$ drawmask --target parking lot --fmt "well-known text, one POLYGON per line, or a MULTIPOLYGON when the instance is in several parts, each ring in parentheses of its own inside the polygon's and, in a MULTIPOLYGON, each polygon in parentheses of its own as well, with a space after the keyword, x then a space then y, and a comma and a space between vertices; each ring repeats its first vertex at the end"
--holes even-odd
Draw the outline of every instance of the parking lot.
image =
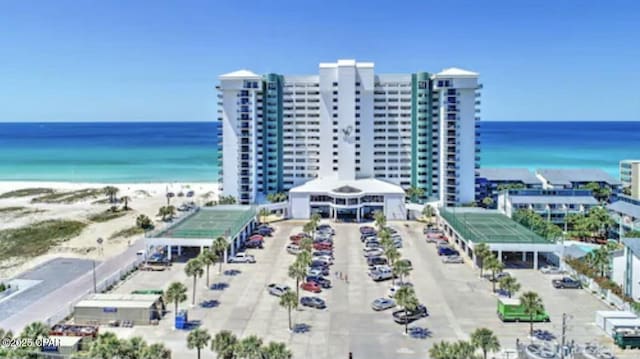
MULTIPOLYGON (((526 342, 529 323, 501 323, 496 314, 496 298, 491 292, 491 283, 479 278, 479 272, 471 268, 470 264, 442 264, 434 245, 425 242, 421 224, 413 222, 390 223, 404 237, 404 247, 400 250, 404 258, 411 260, 414 269, 408 279, 413 283, 419 301, 427 306, 430 315, 411 324, 428 330, 429 336, 421 340, 403 335, 403 326, 392 321, 391 310, 375 313, 369 305, 376 298, 386 296, 391 281, 375 283, 368 276, 357 224, 332 224, 336 231, 334 239, 335 263, 331 269, 332 288, 317 294, 327 301, 327 309, 321 310, 302 307, 292 313, 293 324, 308 326, 308 332, 292 334, 288 331, 287 310, 279 306, 279 298, 267 294, 266 287, 269 283, 280 283, 295 287, 295 281, 287 277, 287 269, 295 257, 285 252, 289 235, 299 233, 304 222, 287 221, 276 224, 274 236, 265 238, 265 249, 250 251, 257 259, 257 264, 224 264, 223 270, 236 269, 238 273, 218 274, 217 266, 211 267, 211 283, 223 283, 218 290, 205 289, 205 277, 198 280, 197 302, 204 300, 218 301, 213 308, 189 307, 189 320, 198 322, 213 335, 223 329, 230 330, 240 337, 256 334, 266 342, 275 341, 285 342, 294 354, 294 358, 347 358, 350 351, 354 358, 425 358, 433 343, 445 340, 467 339, 470 332, 479 327, 488 327, 498 335, 504 348, 514 348, 517 337, 526 342), (334 277, 337 270, 348 275, 349 283, 334 277)), ((534 325, 560 335, 562 312, 573 314, 568 327, 568 338, 579 343, 599 341, 611 347, 611 343, 593 323, 595 311, 608 308, 584 290, 555 290, 549 282, 555 276, 546 276, 532 270, 509 270, 522 284, 522 290, 536 291, 542 296, 552 321, 534 325)), ((150 342, 161 341, 172 350, 176 359, 195 354, 186 348, 187 331, 173 330, 173 313, 168 313, 158 326, 144 326, 114 329, 123 337, 141 335, 150 342)), ((189 287, 189 301, 182 304, 183 308, 190 305, 192 279, 184 277, 183 264, 174 264, 171 270, 163 272, 139 272, 116 290, 126 292, 137 289, 164 288, 173 280, 180 280, 189 287)), ((301 291, 301 296, 310 294, 301 291)))

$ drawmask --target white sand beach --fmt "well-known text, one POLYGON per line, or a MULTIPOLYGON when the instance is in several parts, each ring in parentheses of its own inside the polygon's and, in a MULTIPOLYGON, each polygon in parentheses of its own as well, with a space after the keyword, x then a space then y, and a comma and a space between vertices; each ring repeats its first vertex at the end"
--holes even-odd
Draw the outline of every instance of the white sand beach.
MULTIPOLYGON (((22 189, 37 188, 49 188, 61 193, 86 189, 99 189, 109 185, 119 188, 118 199, 127 195, 130 199, 128 206, 132 209, 121 217, 104 222, 92 222, 87 217, 106 211, 113 205, 104 201, 107 197, 102 194, 70 203, 35 203, 31 201, 36 195, 22 197, 0 198, 0 230, 23 227, 35 223, 52 219, 77 220, 89 224, 79 235, 54 247, 46 254, 31 258, 17 258, 0 263, 0 278, 8 278, 55 257, 68 257, 89 258, 101 260, 117 255, 125 250, 127 246, 140 236, 125 238, 110 238, 117 232, 135 225, 135 219, 140 213, 150 217, 158 227, 165 224, 156 216, 159 208, 167 203, 166 192, 173 192, 176 196, 171 199, 171 204, 176 206, 192 201, 200 205, 218 198, 218 183, 141 183, 119 184, 54 182, 8 182, 0 182, 0 196, 5 193, 22 189), (103 245, 98 247, 97 238, 103 238, 103 245), (194 191, 192 198, 185 197, 189 191, 194 191), (184 196, 178 196, 181 191, 184 196)), ((121 208, 123 203, 116 203, 121 208)))

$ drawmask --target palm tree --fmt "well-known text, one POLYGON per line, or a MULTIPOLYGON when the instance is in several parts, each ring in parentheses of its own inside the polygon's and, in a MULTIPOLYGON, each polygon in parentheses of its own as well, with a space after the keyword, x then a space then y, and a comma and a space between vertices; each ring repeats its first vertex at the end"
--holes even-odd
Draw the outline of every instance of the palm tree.
POLYGON ((197 278, 202 276, 204 273, 203 267, 203 263, 197 258, 193 258, 188 261, 184 269, 187 276, 193 276, 193 288, 192 305, 195 305, 196 293, 196 288, 197 278))
POLYGON ((140 215, 136 217, 136 226, 141 229, 146 230, 152 228, 153 226, 151 219, 147 216, 143 214, 140 214, 140 215))
POLYGON ((537 293, 529 291, 522 294, 520 298, 520 302, 522 306, 525 313, 529 315, 530 319, 530 335, 533 335, 533 320, 534 316, 541 315, 545 313, 544 305, 542 300, 537 293))
POLYGON ((375 211, 373 216, 375 225, 377 227, 379 231, 383 229, 386 225, 386 217, 383 212, 378 210, 379 211, 375 211))
POLYGON ((314 224, 314 230, 316 229, 321 220, 321 215, 318 213, 313 213, 310 218, 311 222, 315 223, 314 224))
POLYGON ((217 352, 217 359, 232 359, 235 357, 235 353, 237 346, 238 341, 236 336, 229 331, 223 330, 216 334, 211 342, 211 350, 217 352))
POLYGON ((305 237, 306 238, 302 238, 299 243, 299 247, 302 251, 306 251, 309 252, 312 250, 313 246, 313 240, 305 237))
POLYGON ((91 342, 88 353, 88 356, 93 359, 111 359, 121 357, 122 351, 122 343, 116 336, 113 332, 105 332, 99 335, 95 340, 91 342))
POLYGON ((208 289, 209 287, 209 272, 210 266, 216 264, 214 263, 218 260, 218 256, 212 250, 206 249, 198 256, 198 258, 203 264, 206 268, 206 285, 208 289))
POLYGON ((187 337, 187 349, 197 349, 197 358, 200 359, 200 354, 202 349, 207 346, 211 338, 211 336, 206 329, 197 328, 189 333, 187 337))
POLYGON ((518 280, 514 277, 510 276, 502 277, 499 281, 499 286, 500 288, 508 293, 508 297, 511 298, 512 294, 513 294, 519 290, 520 290, 521 286, 517 281, 518 280))
POLYGON ((489 208, 489 207, 493 206, 494 202, 492 198, 490 197, 485 197, 482 201, 482 203, 485 208, 489 208))
POLYGON ((489 247, 485 242, 482 242, 475 245, 474 250, 475 255, 479 260, 480 274, 481 278, 483 275, 483 271, 485 263, 485 260, 492 254, 489 247))
POLYGON ((423 207, 422 214, 425 218, 426 217, 429 222, 431 222, 432 218, 434 215, 434 211, 433 207, 429 205, 426 205, 423 207))
POLYGON ((128 204, 131 200, 132 199, 128 196, 124 196, 119 199, 124 202, 124 204, 123 208, 125 211, 129 210, 128 204))
POLYGON ((456 359, 476 359, 475 353, 476 347, 472 343, 465 341, 461 340, 453 344, 453 351, 456 355, 456 359))
POLYGON ((32 322, 24 328, 20 335, 21 338, 30 339, 35 342, 37 339, 48 338, 50 330, 49 326, 42 322, 32 322))
POLYGON ((179 282, 172 282, 169 286, 164 295, 166 302, 174 302, 174 316, 177 316, 179 303, 186 301, 187 297, 186 293, 188 289, 185 285, 179 282))
POLYGON ((140 359, 171 359, 171 350, 167 349, 163 344, 159 343, 154 343, 143 349, 140 355, 140 359))
POLYGON ((443 341, 439 342, 440 343, 435 343, 429 350, 429 357, 433 359, 458 359, 454 351, 455 349, 451 343, 443 341))
POLYGON ((252 335, 241 340, 238 344, 237 355, 239 358, 252 359, 262 359, 262 339, 261 339, 254 335, 252 335))
MULTIPOLYGON (((408 286, 403 286, 395 293, 394 297, 398 305, 403 307, 404 312, 406 318, 407 316, 407 312, 415 310, 419 304, 417 297, 413 288, 408 286)), ((408 331, 408 321, 405 321, 405 335, 408 331)))
POLYGON ((406 190, 406 194, 410 199, 411 202, 416 202, 416 198, 421 198, 424 194, 424 189, 417 187, 412 186, 406 190))
POLYGON ((606 246, 602 246, 599 248, 591 252, 587 255, 587 260, 591 265, 598 272, 600 277, 604 277, 609 269, 610 265, 610 257, 609 250, 606 246))
POLYGON ((128 340, 121 340, 121 357, 133 359, 139 359, 143 353, 143 352, 148 346, 146 342, 142 337, 137 336, 131 338, 128 340))
POLYGON ((392 242, 390 246, 385 246, 383 250, 383 252, 385 256, 389 262, 389 263, 392 267, 394 264, 401 256, 399 252, 393 243, 392 242))
POLYGON ((504 264, 500 261, 493 255, 492 255, 487 259, 486 268, 492 272, 491 280, 492 282, 493 292, 495 292, 496 278, 496 274, 501 273, 504 268, 504 264))
POLYGON ((487 359, 487 352, 498 352, 501 348, 499 341, 496 335, 490 330, 486 328, 477 328, 471 335, 471 342, 473 346, 482 350, 484 359, 487 359))
POLYGON ((408 275, 411 271, 411 267, 409 266, 408 262, 404 261, 398 261, 393 264, 393 273, 395 276, 399 276, 402 284, 404 281, 404 276, 408 275))
POLYGON ((291 278, 296 280, 296 297, 299 297, 299 288, 300 282, 306 278, 307 270, 307 266, 303 263, 296 260, 294 263, 289 266, 288 271, 288 276, 291 278))
POLYGON ((298 295, 290 290, 287 290, 280 298, 280 303, 279 301, 280 306, 287 308, 288 312, 288 318, 289 330, 292 331, 291 314, 291 309, 297 309, 298 303, 298 295))
POLYGON ((391 243, 391 235, 389 231, 385 228, 382 228, 384 229, 378 231, 377 236, 380 240, 381 244, 390 243, 391 243))
POLYGON ((259 218, 261 223, 266 223, 265 218, 269 216, 270 215, 270 211, 269 210, 265 208, 261 208, 259 212, 258 213, 259 218))
POLYGON ((316 224, 314 222, 310 221, 303 226, 303 232, 307 234, 311 237, 313 237, 314 232, 316 228, 316 224))
POLYGON ((284 343, 270 342, 267 346, 263 347, 262 352, 264 359, 291 359, 293 355, 289 349, 288 349, 284 343))
POLYGON ((224 254, 227 249, 229 245, 227 241, 224 237, 221 236, 216 238, 213 242, 211 247, 215 253, 219 256, 219 273, 221 273, 222 269, 222 265, 224 258, 224 254))
POLYGON ((103 188, 103 193, 109 198, 109 202, 112 203, 116 202, 115 201, 115 197, 119 191, 120 190, 116 187, 112 186, 107 186, 103 188))
POLYGON ((305 267, 309 266, 311 264, 312 260, 312 255, 310 251, 308 251, 304 250, 297 254, 295 263, 296 262, 305 267))

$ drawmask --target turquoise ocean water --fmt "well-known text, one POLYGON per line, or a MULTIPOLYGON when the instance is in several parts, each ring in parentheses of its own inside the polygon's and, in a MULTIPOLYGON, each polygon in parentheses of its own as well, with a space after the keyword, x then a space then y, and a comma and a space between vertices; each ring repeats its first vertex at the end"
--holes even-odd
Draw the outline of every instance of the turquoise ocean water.
MULTIPOLYGON (((178 181, 211 182, 217 180, 216 153, 218 129, 216 123, 198 122, 147 123, 0 123, 0 180, 30 180, 121 183, 128 182, 157 182, 178 181)), ((627 158, 640 158, 640 122, 487 122, 481 122, 481 166, 486 167, 527 167, 532 169, 544 167, 562 167, 571 168, 590 167, 601 168, 617 177, 618 161, 627 158)))

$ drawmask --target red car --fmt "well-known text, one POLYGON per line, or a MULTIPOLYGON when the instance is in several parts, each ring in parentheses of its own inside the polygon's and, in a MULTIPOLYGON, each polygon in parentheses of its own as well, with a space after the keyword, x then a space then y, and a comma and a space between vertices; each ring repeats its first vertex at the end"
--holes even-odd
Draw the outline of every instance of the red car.
POLYGON ((315 293, 319 293, 321 292, 321 288, 317 283, 313 282, 305 282, 300 285, 300 287, 301 289, 315 293))
POLYGON ((312 247, 316 250, 332 250, 332 245, 328 243, 314 243, 312 247))

